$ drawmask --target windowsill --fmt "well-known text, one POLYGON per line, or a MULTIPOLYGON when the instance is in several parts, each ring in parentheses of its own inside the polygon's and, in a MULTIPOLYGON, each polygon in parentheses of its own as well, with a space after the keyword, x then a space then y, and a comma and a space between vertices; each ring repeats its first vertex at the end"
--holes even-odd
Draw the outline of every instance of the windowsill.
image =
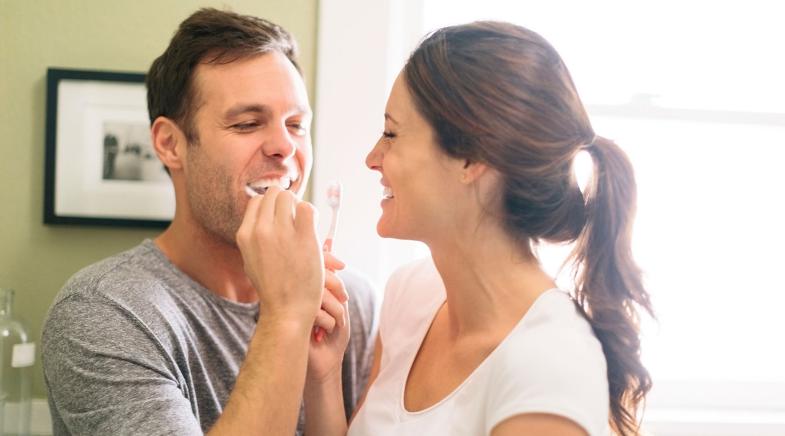
POLYGON ((30 432, 31 436, 48 436, 52 435, 52 423, 47 400, 40 398, 33 398, 31 405, 31 423, 30 432))
MULTIPOLYGON (((785 411, 764 411, 691 409, 648 409, 645 414, 644 428, 645 434, 651 434, 657 436, 747 436, 751 435, 762 436, 780 436, 785 435, 785 411)), ((51 419, 49 413, 47 400, 43 399, 33 399, 32 404, 32 416, 31 435, 40 436, 48 436, 52 434, 51 419)))
POLYGON ((747 436, 751 435, 762 436, 780 436, 785 434, 785 411, 768 411, 705 409, 649 409, 645 412, 644 425, 645 431, 655 436, 747 436))

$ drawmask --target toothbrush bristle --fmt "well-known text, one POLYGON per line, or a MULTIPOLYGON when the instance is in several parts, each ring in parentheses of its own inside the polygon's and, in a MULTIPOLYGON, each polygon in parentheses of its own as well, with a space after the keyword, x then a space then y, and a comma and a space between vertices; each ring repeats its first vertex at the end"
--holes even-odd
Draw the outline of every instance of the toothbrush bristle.
POLYGON ((327 192, 327 196, 328 202, 331 207, 339 206, 341 201, 341 193, 342 189, 341 184, 337 182, 332 182, 328 187, 327 192))

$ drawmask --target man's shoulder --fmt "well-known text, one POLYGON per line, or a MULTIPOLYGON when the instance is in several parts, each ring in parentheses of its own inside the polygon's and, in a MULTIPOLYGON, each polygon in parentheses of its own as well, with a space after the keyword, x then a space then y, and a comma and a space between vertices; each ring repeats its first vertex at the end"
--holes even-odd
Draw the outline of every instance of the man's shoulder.
POLYGON ((368 304, 373 304, 376 299, 376 292, 374 287, 368 278, 357 271, 349 269, 338 272, 338 274, 344 284, 350 299, 357 298, 368 304))
POLYGON ((151 241, 147 240, 134 247, 101 260, 78 271, 68 280, 55 298, 54 305, 70 298, 79 297, 83 299, 104 299, 113 300, 119 297, 128 298, 139 293, 130 291, 158 286, 162 280, 160 272, 156 265, 162 263, 153 249, 151 241))
POLYGON ((373 337, 378 326, 378 314, 379 308, 378 295, 370 280, 356 271, 350 270, 339 271, 339 276, 344 283, 349 298, 348 307, 352 330, 350 348, 363 353, 372 347, 373 337))
POLYGON ((47 312, 42 329, 42 339, 44 350, 52 358, 52 350, 58 350, 62 344, 72 340, 100 343, 133 343, 136 348, 146 341, 156 347, 172 350, 173 344, 184 332, 183 307, 177 299, 178 292, 189 285, 186 279, 180 278, 171 265, 155 247, 152 241, 146 240, 137 246, 99 261, 80 270, 69 279, 60 291, 47 312))

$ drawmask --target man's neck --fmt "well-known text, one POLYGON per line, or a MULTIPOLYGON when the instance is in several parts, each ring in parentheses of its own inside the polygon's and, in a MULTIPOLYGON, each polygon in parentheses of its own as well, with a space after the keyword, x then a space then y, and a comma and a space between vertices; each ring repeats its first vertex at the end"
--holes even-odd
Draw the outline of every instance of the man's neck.
POLYGON ((244 272, 242 256, 237 246, 228 242, 196 225, 187 225, 175 219, 172 224, 154 241, 167 258, 178 268, 194 280, 215 294, 229 300, 240 302, 254 302, 258 301, 257 293, 244 272))

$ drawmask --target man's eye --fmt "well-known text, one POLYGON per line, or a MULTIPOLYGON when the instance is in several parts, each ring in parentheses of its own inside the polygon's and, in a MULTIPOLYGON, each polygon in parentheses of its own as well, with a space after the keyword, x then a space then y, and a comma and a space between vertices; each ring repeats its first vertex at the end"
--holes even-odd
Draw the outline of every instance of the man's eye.
POLYGON ((239 123, 232 126, 234 128, 241 131, 245 131, 254 129, 260 125, 256 122, 249 122, 247 123, 239 123))
POLYGON ((289 124, 289 128, 293 130, 297 135, 301 136, 306 134, 307 132, 307 128, 302 124, 296 123, 292 123, 294 124, 289 124))

